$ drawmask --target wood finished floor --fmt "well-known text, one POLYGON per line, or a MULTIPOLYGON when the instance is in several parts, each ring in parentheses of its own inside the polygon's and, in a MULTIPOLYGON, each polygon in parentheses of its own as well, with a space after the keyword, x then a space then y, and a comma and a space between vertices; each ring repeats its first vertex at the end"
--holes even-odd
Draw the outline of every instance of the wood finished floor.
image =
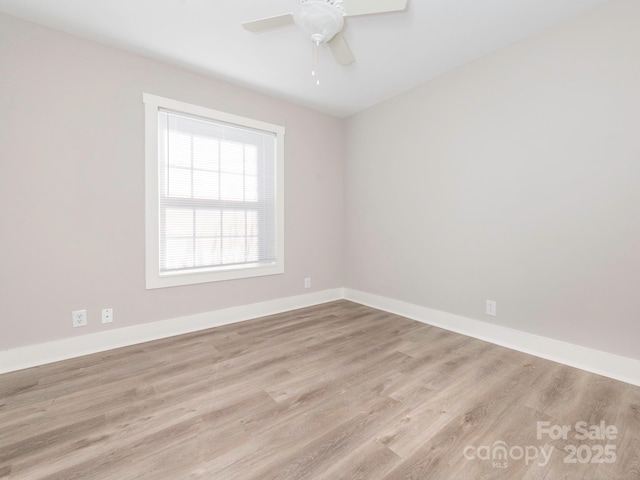
MULTIPOLYGON (((324 305, 20 371, 0 376, 0 479, 118 479, 219 479, 223 480, 280 479, 463 479, 547 479, 630 480, 640 478, 640 388, 632 386, 345 301, 324 305), (615 441, 575 440, 573 430, 567 440, 536 439, 536 421, 574 426, 577 421, 612 424, 620 431, 615 441), (493 447, 501 441, 509 447, 543 447, 550 453, 550 461, 508 458, 508 464, 464 457, 465 447, 493 447), (582 459, 607 443, 615 446, 616 461, 610 464, 564 463, 566 445, 582 446, 582 459)), ((466 449, 467 456, 483 451, 466 449)))

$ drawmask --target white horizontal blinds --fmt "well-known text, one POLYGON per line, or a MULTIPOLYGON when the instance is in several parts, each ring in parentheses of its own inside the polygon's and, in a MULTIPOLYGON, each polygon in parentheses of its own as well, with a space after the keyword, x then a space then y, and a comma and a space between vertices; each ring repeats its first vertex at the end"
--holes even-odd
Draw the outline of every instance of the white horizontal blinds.
POLYGON ((276 260, 276 139, 274 134, 166 110, 159 109, 159 196, 160 274, 183 273, 190 270, 224 269, 273 264, 276 260))

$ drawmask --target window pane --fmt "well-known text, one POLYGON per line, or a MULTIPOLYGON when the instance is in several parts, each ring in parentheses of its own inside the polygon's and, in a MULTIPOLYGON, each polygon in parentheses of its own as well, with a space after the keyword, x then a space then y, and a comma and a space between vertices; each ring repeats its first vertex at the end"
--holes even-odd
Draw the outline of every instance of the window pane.
POLYGON ((223 264, 241 263, 245 262, 246 257, 245 248, 245 237, 233 237, 229 238, 223 238, 223 264))
POLYGON ((193 139, 193 167, 199 169, 209 170, 211 171, 219 169, 219 142, 214 139, 205 137, 195 136, 193 139))
POLYGON ((228 210, 223 212, 223 236, 241 236, 245 235, 245 212, 236 210, 228 210))
POLYGON ((258 173, 257 151, 257 147, 254 145, 245 145, 245 174, 250 175, 257 175, 258 173))
POLYGON ((255 176, 245 176, 245 201, 251 201, 253 202, 258 201, 258 178, 255 176))
POLYGON ((193 236, 193 211, 190 209, 175 209, 171 208, 166 210, 165 215, 165 233, 167 237, 178 237, 193 236))
POLYGON ((173 131, 170 131, 168 137, 168 157, 169 165, 178 167, 191 168, 191 136, 173 131))
POLYGON ((258 215, 256 211, 246 211, 246 236, 258 236, 258 215))
POLYGON ((221 212, 218 210, 196 210, 196 236, 201 237, 212 237, 221 235, 221 212))
POLYGON ((244 179, 242 175, 225 173, 221 173, 220 196, 222 200, 233 201, 242 201, 244 197, 244 179))
POLYGON ((259 257, 258 244, 258 237, 247 237, 247 256, 246 260, 250 262, 254 262, 258 261, 259 257))
POLYGON ((191 197, 191 171, 186 169, 178 168, 169 168, 167 182, 168 197, 172 197, 187 198, 191 197))
POLYGON ((201 238, 196 240, 196 266, 202 267, 203 266, 221 265, 221 238, 201 238))
POLYGON ((223 141, 220 147, 220 169, 222 172, 233 173, 244 173, 244 151, 242 143, 223 141))
POLYGON ((217 172, 213 172, 198 170, 193 170, 193 198, 206 199, 219 199, 219 175, 217 172))
POLYGON ((176 269, 193 267, 193 242, 191 238, 186 239, 180 238, 166 238, 166 253, 164 269, 176 269))

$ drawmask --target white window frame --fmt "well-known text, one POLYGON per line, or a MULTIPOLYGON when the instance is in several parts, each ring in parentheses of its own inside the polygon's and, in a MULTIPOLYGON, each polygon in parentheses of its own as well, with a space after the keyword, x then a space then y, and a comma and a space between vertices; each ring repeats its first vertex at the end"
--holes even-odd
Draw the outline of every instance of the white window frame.
POLYGON ((284 273, 284 141, 285 131, 284 127, 158 96, 144 93, 143 100, 145 107, 145 197, 146 259, 146 288, 151 289, 271 275, 284 273), (273 133, 276 140, 276 244, 277 258, 275 263, 266 266, 257 264, 249 266, 244 265, 237 267, 218 267, 210 270, 166 275, 160 275, 160 242, 159 171, 158 142, 159 136, 158 113, 161 108, 248 128, 273 133))

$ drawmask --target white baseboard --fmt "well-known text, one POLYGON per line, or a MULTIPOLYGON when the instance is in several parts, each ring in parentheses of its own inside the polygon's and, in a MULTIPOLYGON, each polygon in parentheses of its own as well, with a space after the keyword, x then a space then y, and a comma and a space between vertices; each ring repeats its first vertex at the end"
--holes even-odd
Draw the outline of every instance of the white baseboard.
POLYGON ((345 299, 374 308, 403 316, 424 323, 469 336, 512 349, 635 385, 640 387, 640 361, 597 350, 492 324, 380 296, 345 288, 344 291, 345 299))
POLYGON ((339 288, 290 297, 208 312, 100 332, 39 344, 0 351, 0 373, 4 373, 122 347, 233 323, 260 317, 284 312, 341 299, 344 297, 343 289, 339 288))
POLYGON ((356 290, 339 288, 290 297, 230 308, 90 334, 39 344, 0 351, 0 374, 122 347, 284 312, 337 300, 344 299, 409 318, 421 322, 577 368, 635 385, 640 386, 640 361, 597 350, 488 323, 356 290))

